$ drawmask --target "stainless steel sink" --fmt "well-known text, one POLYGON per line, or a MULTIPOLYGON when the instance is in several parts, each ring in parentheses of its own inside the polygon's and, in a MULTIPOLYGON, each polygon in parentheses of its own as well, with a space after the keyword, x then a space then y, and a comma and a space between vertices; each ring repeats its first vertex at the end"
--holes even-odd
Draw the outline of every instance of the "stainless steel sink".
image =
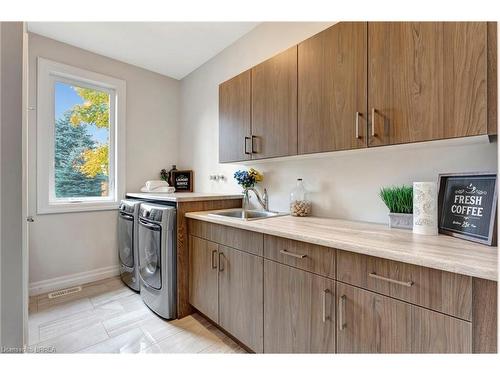
POLYGON ((268 218, 287 215, 286 213, 275 212, 269 211, 251 210, 235 209, 229 209, 227 210, 223 210, 216 212, 209 213, 208 215, 211 216, 230 218, 233 218, 239 220, 255 220, 268 218))

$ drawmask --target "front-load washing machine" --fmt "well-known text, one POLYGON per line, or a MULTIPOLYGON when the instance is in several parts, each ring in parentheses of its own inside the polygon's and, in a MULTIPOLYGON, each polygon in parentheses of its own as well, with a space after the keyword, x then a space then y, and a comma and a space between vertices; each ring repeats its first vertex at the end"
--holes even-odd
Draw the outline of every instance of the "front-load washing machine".
POLYGON ((140 294, 145 304, 158 315, 167 319, 175 319, 177 315, 176 266, 176 207, 149 203, 141 203, 139 215, 139 276, 141 285, 140 294))
POLYGON ((120 266, 120 271, 121 279, 132 289, 136 291, 140 290, 139 272, 138 263, 138 222, 139 210, 141 201, 130 199, 123 199, 120 204, 118 220, 118 251, 120 266))

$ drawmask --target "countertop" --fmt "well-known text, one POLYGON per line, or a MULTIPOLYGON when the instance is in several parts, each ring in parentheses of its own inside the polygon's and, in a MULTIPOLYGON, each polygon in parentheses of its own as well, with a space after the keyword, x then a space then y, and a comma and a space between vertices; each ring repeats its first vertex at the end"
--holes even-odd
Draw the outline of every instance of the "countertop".
POLYGON ((240 199, 244 196, 240 194, 227 194, 209 193, 187 192, 169 193, 171 194, 163 193, 146 193, 141 192, 137 193, 126 193, 127 197, 159 201, 180 202, 215 200, 240 199))
POLYGON ((386 225, 325 218, 283 216, 251 221, 246 221, 209 216, 210 211, 186 213, 186 217, 272 235, 368 255, 475 277, 496 281, 498 277, 497 266, 497 258, 498 248, 475 243, 444 235, 428 236, 413 234, 410 230, 392 229, 386 225))

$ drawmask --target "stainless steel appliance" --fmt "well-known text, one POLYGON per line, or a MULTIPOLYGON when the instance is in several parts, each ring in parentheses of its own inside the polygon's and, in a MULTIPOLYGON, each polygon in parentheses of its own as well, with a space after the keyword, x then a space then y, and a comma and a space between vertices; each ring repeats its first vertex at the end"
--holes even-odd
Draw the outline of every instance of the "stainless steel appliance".
POLYGON ((123 199, 120 204, 118 222, 118 251, 120 266, 120 274, 123 281, 132 289, 136 291, 140 290, 138 262, 138 217, 141 200, 123 199))
POLYGON ((145 304, 157 314, 166 319, 175 319, 177 314, 176 287, 176 207, 149 203, 141 203, 139 215, 139 262, 140 294, 145 304))

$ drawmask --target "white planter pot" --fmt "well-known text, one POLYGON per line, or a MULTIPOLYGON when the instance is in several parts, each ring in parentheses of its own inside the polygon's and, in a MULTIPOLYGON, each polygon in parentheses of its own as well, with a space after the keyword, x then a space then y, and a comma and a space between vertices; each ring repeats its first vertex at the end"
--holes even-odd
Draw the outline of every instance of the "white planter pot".
POLYGON ((410 231, 413 227, 413 214, 397 213, 389 213, 389 228, 410 229, 410 231))

